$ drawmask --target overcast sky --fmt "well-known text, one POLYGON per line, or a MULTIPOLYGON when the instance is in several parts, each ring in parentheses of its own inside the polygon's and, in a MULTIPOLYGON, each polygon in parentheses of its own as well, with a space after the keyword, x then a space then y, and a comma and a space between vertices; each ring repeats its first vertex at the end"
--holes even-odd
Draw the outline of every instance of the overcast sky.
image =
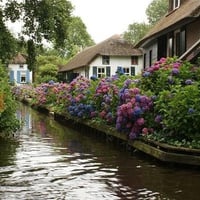
POLYGON ((137 22, 147 22, 145 11, 148 6, 153 0, 69 0, 75 8, 74 13, 73 11, 74 16, 79 16, 82 20, 85 25, 86 25, 88 33, 89 33, 94 41, 98 43, 110 37, 115 34, 120 34, 128 29, 128 25, 137 22))

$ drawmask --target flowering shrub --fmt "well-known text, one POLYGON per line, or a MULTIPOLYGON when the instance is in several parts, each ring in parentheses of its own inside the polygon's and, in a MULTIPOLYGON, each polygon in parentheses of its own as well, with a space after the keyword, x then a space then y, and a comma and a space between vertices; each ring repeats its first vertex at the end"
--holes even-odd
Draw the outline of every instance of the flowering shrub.
POLYGON ((93 116, 93 114, 92 114, 95 110, 93 106, 91 105, 80 103, 76 104, 78 103, 73 103, 75 104, 70 105, 67 110, 68 110, 69 114, 72 116, 86 119, 87 118, 92 118, 93 116))
POLYGON ((101 79, 95 90, 95 92, 93 95, 93 104, 95 104, 96 110, 99 114, 98 116, 102 119, 106 121, 107 123, 111 124, 115 123, 116 113, 116 109, 119 103, 118 90, 119 92, 119 90, 116 84, 114 84, 115 79, 108 78, 104 78, 102 79, 101 79))
POLYGON ((148 97, 144 95, 140 94, 140 89, 136 88, 132 88, 128 89, 129 88, 123 88, 120 92, 120 99, 122 104, 118 107, 117 112, 117 116, 116 127, 118 131, 122 131, 128 133, 130 138, 133 139, 137 138, 141 133, 147 134, 149 128, 145 127, 145 121, 148 119, 145 119, 145 113, 146 113, 152 110, 153 103, 151 99, 151 98, 148 97))
POLYGON ((139 87, 144 90, 146 91, 148 90, 152 91, 156 95, 163 90, 171 90, 171 88, 175 85, 184 85, 186 80, 191 79, 191 80, 196 79, 197 79, 197 74, 196 72, 200 70, 198 68, 194 68, 191 64, 187 62, 183 62, 179 61, 175 58, 161 58, 159 61, 155 62, 152 66, 148 68, 142 73, 142 77, 139 83, 139 87))
MULTIPOLYGON (((82 119, 91 119, 105 123, 114 126, 119 131, 127 135, 129 138, 134 139, 142 135, 157 135, 165 141, 173 139, 180 141, 184 140, 191 141, 196 138, 199 139, 200 104, 198 102, 200 98, 199 85, 200 87, 200 68, 194 67, 191 63, 178 61, 176 58, 162 58, 157 62, 143 72, 141 76, 135 77, 128 77, 122 74, 107 78, 89 80, 81 76, 78 77, 68 84, 64 83, 55 83, 51 81, 48 83, 38 85, 34 90, 30 88, 32 92, 35 105, 52 106, 55 111, 63 114, 67 114, 82 119)), ((23 92, 16 89, 14 93, 22 95, 27 94, 32 95, 24 89, 23 92)))
POLYGON ((44 83, 40 85, 35 88, 35 99, 34 104, 37 105, 41 106, 46 105, 47 105, 47 106, 56 102, 57 98, 56 99, 56 94, 55 92, 58 85, 59 84, 56 84, 52 81, 48 83, 44 83))
POLYGON ((166 138, 172 138, 180 141, 184 139, 190 141, 194 139, 200 140, 199 130, 200 130, 200 106, 199 102, 200 96, 199 84, 191 84, 193 85, 188 85, 184 87, 177 87, 170 91, 162 91, 156 102, 155 109, 159 112, 160 116, 160 120, 157 122, 161 124, 161 129, 156 131, 161 131, 161 134, 164 134, 166 138))
POLYGON ((30 97, 31 99, 34 95, 35 97, 35 87, 34 89, 33 85, 24 84, 24 85, 17 86, 13 86, 12 88, 12 92, 15 96, 16 98, 21 99, 25 99, 30 97))

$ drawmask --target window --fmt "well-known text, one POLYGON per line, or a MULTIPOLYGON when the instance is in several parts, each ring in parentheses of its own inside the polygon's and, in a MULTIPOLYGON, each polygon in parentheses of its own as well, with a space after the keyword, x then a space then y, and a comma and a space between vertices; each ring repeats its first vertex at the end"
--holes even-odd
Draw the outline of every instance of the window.
POLYGON ((98 67, 97 74, 97 76, 98 78, 105 77, 106 73, 105 75, 105 68, 103 67, 98 67))
POLYGON ((20 64, 19 68, 22 69, 24 68, 24 65, 22 64, 20 64))
POLYGON ((127 68, 123 68, 123 71, 125 75, 130 75, 130 68, 129 67, 127 68))
POLYGON ((20 75, 21 75, 20 80, 21 83, 26 83, 26 72, 21 72, 20 75))
POLYGON ((110 66, 103 67, 101 66, 93 66, 93 75, 91 76, 94 76, 98 78, 105 77, 110 77, 111 75, 111 71, 110 66))
POLYGON ((172 33, 169 37, 168 42, 168 55, 169 57, 173 57, 174 55, 174 38, 172 33))
POLYGON ((110 57, 108 56, 102 56, 102 64, 105 65, 109 65, 110 63, 110 57))
POLYGON ((150 50, 149 53, 149 66, 153 65, 152 64, 152 50, 150 50))
POLYGON ((180 6, 180 0, 173 0, 173 10, 179 8, 180 6))
POLYGON ((184 29, 180 30, 180 31, 176 33, 176 54, 177 56, 181 56, 186 50, 186 33, 185 29, 184 29))
POLYGON ((146 52, 143 57, 143 69, 146 69, 146 52))
POLYGON ((132 56, 131 59, 131 65, 138 65, 138 56, 132 56))

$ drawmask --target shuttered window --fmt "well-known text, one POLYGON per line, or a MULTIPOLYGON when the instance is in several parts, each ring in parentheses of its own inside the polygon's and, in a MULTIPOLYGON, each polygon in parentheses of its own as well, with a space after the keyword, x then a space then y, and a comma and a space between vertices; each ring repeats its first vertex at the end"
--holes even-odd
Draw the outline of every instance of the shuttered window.
POLYGON ((97 78, 97 67, 95 66, 93 66, 93 76, 96 76, 97 78))
POLYGON ((106 69, 106 76, 109 77, 111 76, 111 71, 109 66, 107 66, 106 69))
POLYGON ((21 75, 20 71, 17 71, 17 83, 20 83, 21 82, 20 77, 21 75))
POLYGON ((13 83, 14 83, 14 71, 12 69, 10 72, 10 82, 13 83))

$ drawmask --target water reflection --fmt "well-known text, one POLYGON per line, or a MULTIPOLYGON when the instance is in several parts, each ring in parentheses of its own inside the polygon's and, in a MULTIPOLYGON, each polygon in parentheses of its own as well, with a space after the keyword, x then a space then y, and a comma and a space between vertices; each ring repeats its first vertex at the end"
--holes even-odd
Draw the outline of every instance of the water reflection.
MULTIPOLYGON (((198 170, 184 169, 161 165, 156 162, 136 152, 132 156, 121 148, 106 142, 102 139, 88 136, 82 132, 78 132, 69 128, 64 127, 53 120, 52 118, 32 110, 28 107, 21 105, 17 113, 21 120, 25 122, 19 138, 19 145, 12 150, 4 150, 0 157, 1 164, 0 169, 0 199, 6 199, 10 200, 19 199, 25 200, 29 199, 40 200, 46 199, 93 200, 98 199, 102 200, 135 199, 167 199, 194 200, 199 199, 200 174, 198 170), (7 156, 3 157, 4 153, 7 156)), ((0 140, 0 151, 3 144, 6 148, 9 146, 0 140)))

